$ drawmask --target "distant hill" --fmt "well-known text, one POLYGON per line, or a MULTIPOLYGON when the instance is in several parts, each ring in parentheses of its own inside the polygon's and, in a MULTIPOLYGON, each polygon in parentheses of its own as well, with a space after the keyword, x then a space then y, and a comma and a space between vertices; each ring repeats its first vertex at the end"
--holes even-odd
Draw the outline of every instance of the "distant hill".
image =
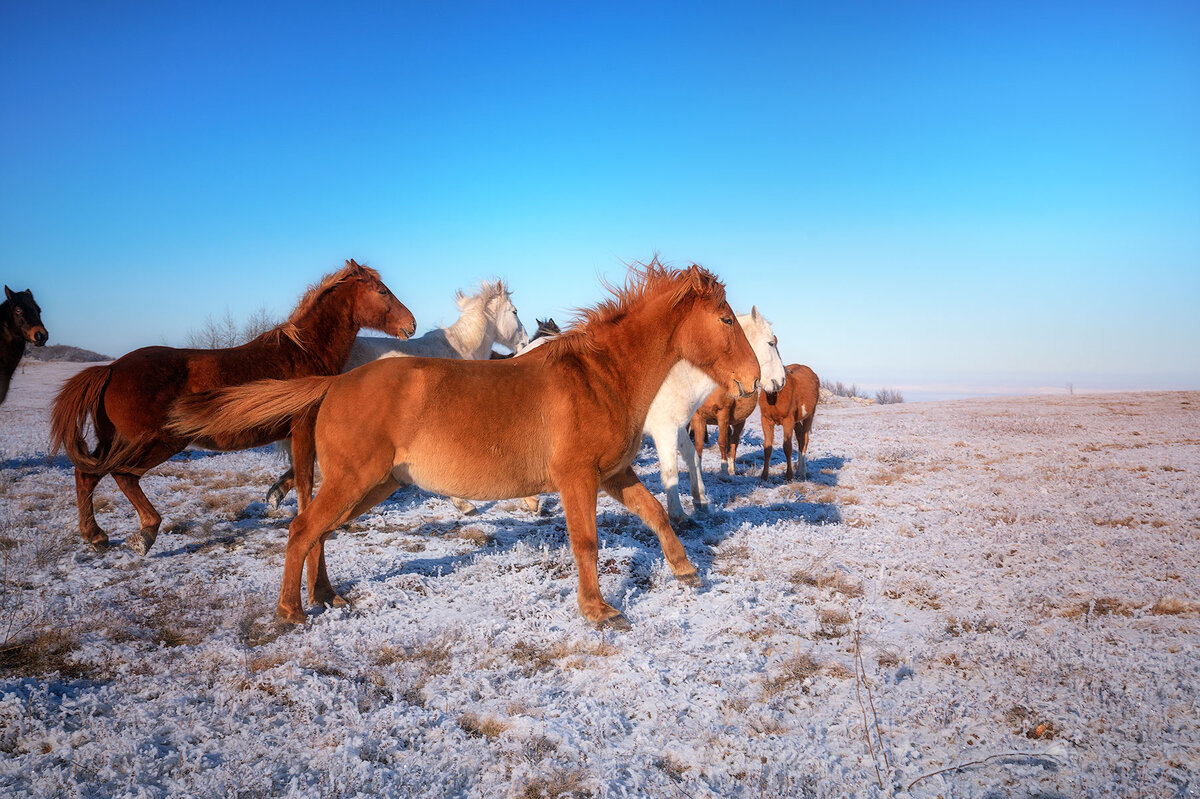
POLYGON ((27 344, 24 355, 27 359, 39 361, 84 362, 95 362, 113 360, 110 356, 105 355, 81 348, 68 345, 56 345, 37 347, 27 344))

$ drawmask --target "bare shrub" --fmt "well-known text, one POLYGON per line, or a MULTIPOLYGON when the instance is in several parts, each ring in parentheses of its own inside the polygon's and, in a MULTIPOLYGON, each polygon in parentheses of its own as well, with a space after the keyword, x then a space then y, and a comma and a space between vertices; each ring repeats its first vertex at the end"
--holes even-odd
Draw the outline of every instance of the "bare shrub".
POLYGON ((240 327, 227 308, 222 316, 215 318, 210 314, 199 329, 189 330, 184 339, 185 346, 198 349, 216 349, 234 347, 245 343, 277 326, 278 322, 264 306, 255 311, 240 327))
POLYGON ((863 399, 868 399, 867 395, 854 384, 848 386, 840 381, 831 381, 822 379, 819 386, 836 396, 851 398, 857 397, 863 399))
POLYGON ((899 404, 905 402, 902 394, 898 389, 884 388, 876 392, 875 399, 877 404, 883 405, 888 404, 899 404))

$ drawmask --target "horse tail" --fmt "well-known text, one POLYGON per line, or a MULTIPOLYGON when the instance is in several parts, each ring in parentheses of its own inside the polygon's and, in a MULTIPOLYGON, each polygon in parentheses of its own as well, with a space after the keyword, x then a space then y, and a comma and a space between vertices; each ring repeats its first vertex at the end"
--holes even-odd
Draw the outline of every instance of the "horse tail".
POLYGON ((176 400, 171 409, 168 427, 172 432, 191 438, 212 438, 219 439, 240 435, 251 430, 276 426, 300 414, 316 410, 338 376, 315 376, 286 380, 271 379, 189 395, 176 400))
POLYGON ((101 472, 107 457, 99 457, 99 450, 104 447, 102 442, 95 455, 89 452, 85 431, 90 418, 93 429, 98 428, 97 419, 104 393, 111 376, 111 364, 84 369, 66 381, 56 397, 51 414, 51 455, 55 454, 61 449, 79 469, 90 472, 101 472))

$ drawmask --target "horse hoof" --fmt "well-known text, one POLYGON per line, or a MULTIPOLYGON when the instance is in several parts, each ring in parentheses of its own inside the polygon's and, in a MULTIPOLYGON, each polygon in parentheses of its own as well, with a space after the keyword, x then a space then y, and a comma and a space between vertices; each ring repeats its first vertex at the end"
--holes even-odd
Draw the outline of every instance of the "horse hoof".
POLYGON ((476 515, 477 511, 476 507, 470 501, 459 498, 452 498, 452 503, 460 513, 466 516, 476 515))
POLYGON ((633 629, 631 625, 624 615, 619 612, 615 615, 601 620, 595 623, 595 627, 600 630, 611 630, 623 632, 633 629))
POLYGON ((277 619, 281 622, 289 624, 306 625, 307 617, 303 610, 286 610, 282 608, 277 608, 277 619))
POLYGON ((675 575, 675 579, 684 585, 695 588, 703 587, 703 581, 697 572, 691 572, 691 573, 675 575))
POLYGON ((340 595, 335 593, 328 597, 320 597, 314 600, 313 607, 322 607, 335 609, 340 608, 350 607, 350 603, 340 595))
POLYGON ((111 548, 111 544, 107 538, 91 541, 85 541, 85 544, 94 552, 98 554, 104 554, 111 548))
POLYGON ((136 533, 132 534, 126 539, 125 544, 127 548, 140 555, 145 556, 156 541, 157 532, 146 528, 143 528, 136 533))
POLYGON ((694 519, 690 517, 684 516, 677 519, 671 519, 673 525, 676 529, 693 531, 700 528, 700 524, 694 519))
POLYGON ((694 512, 698 515, 711 515, 712 512, 710 503, 706 502, 694 503, 694 512))
POLYGON ((268 491, 265 498, 265 501, 272 509, 277 510, 284 500, 284 495, 278 486, 273 485, 268 491))

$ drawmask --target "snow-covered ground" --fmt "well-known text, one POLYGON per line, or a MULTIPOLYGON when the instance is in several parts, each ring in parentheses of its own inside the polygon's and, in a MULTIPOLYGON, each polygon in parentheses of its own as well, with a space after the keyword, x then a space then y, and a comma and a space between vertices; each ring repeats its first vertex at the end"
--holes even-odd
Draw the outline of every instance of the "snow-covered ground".
MULTIPOLYGON (((142 483, 166 521, 147 559, 119 547, 99 556, 79 544, 70 464, 46 458, 47 410, 57 386, 80 365, 27 364, 0 413, 0 794, 52 796, 980 796, 1194 796, 1200 781, 1200 393, 1168 393, 1011 398, 817 410, 807 483, 782 484, 778 453, 771 484, 761 485, 761 431, 751 419, 733 481, 707 480, 719 512, 682 536, 707 585, 695 591, 672 581, 654 536, 606 497, 600 503, 602 589, 634 625, 631 633, 597 633, 582 621, 575 604, 576 578, 557 497, 536 517, 513 502, 484 503, 478 516, 465 519, 443 498, 405 489, 341 532, 328 545, 330 576, 354 608, 314 614, 301 630, 276 626, 273 615, 292 503, 270 512, 260 498, 283 464, 269 449, 230 454, 185 453, 152 472, 142 483)), ((137 519, 110 479, 98 491, 99 520, 119 543, 137 519)), ((636 467, 652 491, 661 491, 653 448, 645 446, 636 467)))

